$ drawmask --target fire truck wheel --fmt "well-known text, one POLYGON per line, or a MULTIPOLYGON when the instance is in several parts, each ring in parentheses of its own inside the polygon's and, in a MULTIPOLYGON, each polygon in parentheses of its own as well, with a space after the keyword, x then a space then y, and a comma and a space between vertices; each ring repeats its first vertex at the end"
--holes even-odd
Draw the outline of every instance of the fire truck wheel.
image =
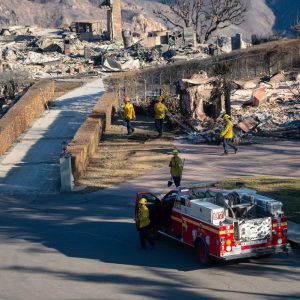
POLYGON ((268 253, 270 254, 264 254, 257 257, 257 258, 261 259, 265 259, 270 257, 274 254, 272 253, 268 253))
POLYGON ((205 265, 209 265, 210 261, 210 257, 209 255, 207 246, 204 240, 200 238, 196 242, 196 249, 198 257, 201 263, 201 264, 205 265))
POLYGON ((157 230, 153 232, 153 237, 156 241, 157 240, 161 239, 161 235, 157 230))

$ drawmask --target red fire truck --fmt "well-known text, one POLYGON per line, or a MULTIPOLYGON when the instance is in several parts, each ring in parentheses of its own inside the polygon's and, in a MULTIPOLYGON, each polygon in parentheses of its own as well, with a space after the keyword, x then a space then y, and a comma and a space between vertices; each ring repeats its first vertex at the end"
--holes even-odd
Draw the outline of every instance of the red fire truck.
POLYGON ((198 256, 202 264, 208 264, 211 257, 225 260, 229 260, 247 257, 264 256, 279 252, 287 251, 287 221, 282 210, 282 203, 273 199, 258 194, 253 190, 244 188, 231 190, 225 190, 219 187, 214 183, 207 182, 172 190, 162 197, 149 192, 140 192, 136 194, 135 205, 135 217, 137 229, 139 225, 137 217, 139 200, 146 197, 149 210, 152 231, 155 233, 167 236, 180 242, 195 247, 198 256))

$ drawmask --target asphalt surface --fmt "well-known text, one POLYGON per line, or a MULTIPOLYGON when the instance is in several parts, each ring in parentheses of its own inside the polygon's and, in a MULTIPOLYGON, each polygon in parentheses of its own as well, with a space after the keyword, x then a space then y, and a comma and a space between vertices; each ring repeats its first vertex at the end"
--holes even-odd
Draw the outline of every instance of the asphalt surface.
POLYGON ((51 198, 47 195, 15 197, 1 197, 0 210, 0 300, 7 300, 32 299, 30 300, 73 299, 206 299, 300 299, 300 253, 281 254, 266 258, 245 260, 228 263, 216 263, 211 267, 204 267, 199 264, 192 248, 162 237, 157 243, 155 249, 140 250, 133 220, 133 199, 125 195, 121 197, 105 192, 99 192, 95 194, 62 195, 51 198))
MULTIPOLYGON (((154 249, 144 251, 139 249, 137 234, 133 220, 133 199, 135 192, 145 190, 158 191, 162 192, 167 190, 166 185, 169 176, 167 167, 109 189, 92 193, 59 194, 57 167, 48 172, 46 166, 57 164, 59 148, 62 139, 76 130, 88 109, 86 109, 80 118, 66 123, 67 117, 53 123, 42 118, 35 123, 32 132, 33 143, 19 152, 18 159, 11 154, 19 147, 18 143, 2 161, 0 168, 0 246, 0 300, 54 300, 135 299, 300 299, 300 252, 291 252, 288 256, 281 254, 267 258, 242 260, 228 263, 220 262, 208 267, 202 266, 197 260, 193 249, 166 238, 159 240, 154 249), (48 153, 46 158, 37 156, 42 150, 48 153), (58 125, 56 126, 38 126, 39 122, 58 125), (73 128, 68 133, 64 133, 64 126, 73 128), (8 158, 12 159, 11 163, 2 163, 8 158), (50 142, 46 142, 49 137, 54 139, 50 142), (57 129, 51 132, 52 127, 57 129), (45 145, 40 148, 36 145, 45 145), (33 174, 35 179, 29 177, 33 174)), ((220 156, 222 148, 214 146, 178 144, 186 163, 183 184, 192 182, 247 175, 274 175, 298 177, 300 175, 299 142, 282 142, 262 145, 242 146, 238 155, 220 156)), ((85 99, 88 108, 99 95, 99 85, 89 91, 84 88, 80 97, 69 95, 69 100, 61 104, 67 112, 74 111, 80 116, 79 108, 85 99)), ((28 139, 21 139, 22 148, 28 143, 28 139)))
MULTIPOLYGON (((183 140, 177 142, 175 146, 180 152, 180 157, 185 159, 182 181, 182 185, 204 181, 214 181, 226 178, 236 178, 246 176, 268 176, 291 177, 300 178, 300 141, 281 141, 264 143, 260 143, 249 145, 241 145, 237 154, 230 153, 228 156, 222 156, 223 150, 222 146, 199 144, 191 144, 183 140)), ((167 191, 167 182, 169 179, 169 167, 167 166, 158 171, 154 171, 142 177, 137 178, 118 185, 109 190, 121 195, 125 192, 134 195, 136 191, 144 189, 159 192, 163 192, 167 191)))

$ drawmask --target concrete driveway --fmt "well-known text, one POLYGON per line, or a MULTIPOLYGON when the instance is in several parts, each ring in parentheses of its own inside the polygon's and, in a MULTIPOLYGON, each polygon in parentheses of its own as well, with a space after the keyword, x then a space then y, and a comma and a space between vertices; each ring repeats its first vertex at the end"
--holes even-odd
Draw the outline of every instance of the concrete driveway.
MULTIPOLYGON (((180 150, 180 156, 185 159, 185 165, 183 173, 182 185, 204 181, 213 181, 228 178, 248 176, 265 176, 300 177, 300 141, 282 141, 259 144, 245 145, 240 146, 239 151, 236 155, 232 153, 227 156, 222 156, 223 149, 222 146, 200 144, 200 145, 189 144, 183 141, 176 143, 175 147, 180 150)), ((168 190, 167 183, 170 177, 169 172, 169 167, 167 167, 151 172, 145 176, 134 179, 121 184, 110 189, 110 194, 123 195, 125 190, 127 194, 134 195, 136 191, 146 190, 150 190, 158 192, 164 192, 168 190)))
POLYGON ((0 192, 3 194, 28 193, 58 193, 60 188, 60 173, 59 158, 62 142, 67 142, 71 141, 74 135, 92 108, 99 99, 100 95, 104 92, 104 87, 101 78, 90 82, 85 85, 66 94, 59 98, 54 102, 54 106, 41 117, 35 121, 30 129, 26 133, 21 136, 19 140, 5 156, 0 159, 0 192))

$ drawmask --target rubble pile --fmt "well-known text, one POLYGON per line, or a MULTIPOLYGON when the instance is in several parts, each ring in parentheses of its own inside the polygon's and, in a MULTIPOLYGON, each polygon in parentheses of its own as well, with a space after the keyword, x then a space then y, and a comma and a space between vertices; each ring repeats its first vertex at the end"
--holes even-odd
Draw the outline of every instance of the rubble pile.
MULTIPOLYGON (((231 94, 231 114, 235 126, 236 137, 253 137, 258 136, 278 138, 300 138, 300 86, 299 75, 294 81, 290 81, 280 73, 271 78, 269 82, 259 82, 258 79, 251 82, 240 82, 234 86, 238 88, 231 94)), ((221 115, 221 109, 224 113, 224 97, 221 90, 214 85, 215 78, 208 78, 203 72, 202 75, 196 74, 190 79, 183 79, 179 81, 179 93, 180 97, 179 104, 181 111, 183 122, 189 126, 190 130, 188 131, 189 137, 194 143, 209 142, 215 142, 219 140, 219 134, 224 125, 221 115), (214 104, 213 110, 209 110, 211 104, 214 104), (183 84, 189 84, 185 87, 183 84)))
POLYGON ((97 49, 94 49, 95 52, 99 50, 98 56, 101 57, 101 62, 103 71, 124 71, 126 70, 143 68, 152 66, 163 65, 170 63, 188 60, 198 58, 205 58, 209 56, 200 49, 191 46, 187 46, 176 48, 166 45, 159 45, 152 48, 145 47, 142 43, 136 43, 126 49, 111 45, 108 47, 102 46, 97 49))
MULTIPOLYGON (((252 135, 257 135, 282 138, 300 138, 300 97, 289 89, 288 87, 290 83, 286 82, 280 87, 272 89, 271 87, 266 90, 267 96, 266 101, 257 107, 252 106, 246 107, 234 107, 233 112, 233 118, 238 121, 238 127, 245 133, 252 135)), ((300 95, 300 82, 293 83, 294 90, 300 95)))
POLYGON ((7 28, 2 28, 0 31, 0 36, 10 36, 27 35, 33 35, 37 33, 38 33, 39 29, 38 27, 30 26, 11 26, 7 28))
POLYGON ((32 79, 74 75, 80 73, 94 73, 122 71, 137 69, 160 64, 166 64, 171 62, 184 61, 194 58, 200 58, 208 56, 203 49, 188 42, 184 43, 183 37, 178 38, 175 33, 168 33, 168 43, 163 43, 152 46, 146 45, 137 37, 132 36, 131 40, 133 44, 129 47, 124 49, 122 45, 102 39, 90 37, 87 40, 79 37, 81 36, 71 31, 58 31, 42 30, 38 28, 24 27, 10 27, 2 31, 0 35, 0 59, 2 60, 3 70, 25 70, 32 74, 32 79))
POLYGON ((64 40, 61 38, 40 38, 36 37, 33 41, 15 41, 7 43, 0 40, 0 50, 2 66, 3 71, 13 71, 24 70, 31 75, 33 79, 73 75, 79 73, 90 72, 92 69, 92 64, 83 56, 84 48, 89 43, 85 42, 75 41, 73 47, 73 53, 70 55, 64 55, 64 40))

